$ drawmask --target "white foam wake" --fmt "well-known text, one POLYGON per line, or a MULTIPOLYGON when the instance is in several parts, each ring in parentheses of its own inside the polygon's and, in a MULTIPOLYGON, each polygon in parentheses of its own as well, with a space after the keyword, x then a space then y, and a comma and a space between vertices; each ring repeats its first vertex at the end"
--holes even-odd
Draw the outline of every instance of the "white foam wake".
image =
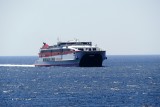
POLYGON ((0 67, 35 67, 35 65, 26 65, 14 64, 0 64, 0 67))

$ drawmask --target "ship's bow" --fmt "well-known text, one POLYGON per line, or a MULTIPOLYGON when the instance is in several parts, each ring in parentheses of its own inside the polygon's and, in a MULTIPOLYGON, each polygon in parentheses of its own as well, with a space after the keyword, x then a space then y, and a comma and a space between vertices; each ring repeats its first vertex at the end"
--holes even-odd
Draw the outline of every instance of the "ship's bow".
POLYGON ((78 52, 77 56, 80 60, 79 65, 81 67, 101 67, 104 59, 106 59, 106 55, 104 54, 107 52, 103 51, 87 51, 89 52, 85 51, 87 52, 83 51, 84 52, 80 51, 82 52, 78 52))

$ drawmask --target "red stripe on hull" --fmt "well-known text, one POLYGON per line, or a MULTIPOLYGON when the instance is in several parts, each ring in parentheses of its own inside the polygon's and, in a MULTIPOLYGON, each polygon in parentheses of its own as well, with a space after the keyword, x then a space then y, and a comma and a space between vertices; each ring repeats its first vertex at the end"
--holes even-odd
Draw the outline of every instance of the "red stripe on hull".
POLYGON ((64 52, 51 52, 39 53, 39 57, 48 57, 53 56, 62 55, 71 54, 75 52, 76 51, 68 51, 64 52))

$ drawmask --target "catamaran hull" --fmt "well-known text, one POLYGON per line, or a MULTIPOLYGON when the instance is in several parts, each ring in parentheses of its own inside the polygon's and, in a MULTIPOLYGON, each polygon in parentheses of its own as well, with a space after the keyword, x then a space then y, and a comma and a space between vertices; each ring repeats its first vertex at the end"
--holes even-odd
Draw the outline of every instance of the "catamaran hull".
MULTIPOLYGON (((106 58, 105 51, 94 51, 96 52, 92 51, 85 52, 83 51, 77 51, 79 52, 75 52, 74 54, 70 54, 73 56, 73 59, 64 59, 57 61, 44 61, 44 58, 41 58, 35 62, 35 66, 39 66, 41 67, 46 66, 44 67, 49 66, 72 66, 87 67, 101 67, 103 62, 103 60, 107 59, 106 58)), ((62 57, 63 59, 63 56, 62 57)))

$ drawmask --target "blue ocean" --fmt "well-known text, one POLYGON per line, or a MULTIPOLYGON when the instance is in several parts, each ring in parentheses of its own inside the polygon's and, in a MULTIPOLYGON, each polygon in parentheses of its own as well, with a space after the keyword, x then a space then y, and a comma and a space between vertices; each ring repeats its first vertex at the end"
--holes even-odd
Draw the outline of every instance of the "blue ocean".
POLYGON ((120 56, 108 56, 108 59, 103 63, 103 67, 34 67, 33 64, 38 57, 31 56, 7 57, 0 57, 0 107, 69 107, 79 107, 83 106, 94 107, 100 106, 111 107, 160 107, 160 55, 132 56, 120 56))

